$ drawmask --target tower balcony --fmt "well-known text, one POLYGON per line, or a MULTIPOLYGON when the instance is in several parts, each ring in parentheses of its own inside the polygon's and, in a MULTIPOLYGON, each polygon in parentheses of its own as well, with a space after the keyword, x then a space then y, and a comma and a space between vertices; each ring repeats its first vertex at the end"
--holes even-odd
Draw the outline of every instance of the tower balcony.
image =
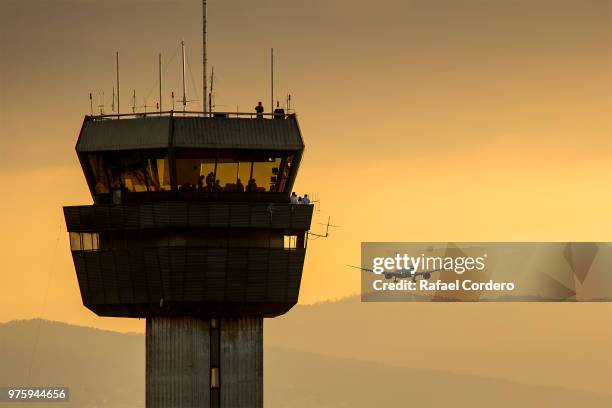
POLYGON ((69 233, 73 259, 84 305, 98 315, 122 317, 177 316, 251 316, 273 317, 286 312, 297 303, 306 247, 313 209, 312 205, 300 205, 251 202, 158 202, 63 207, 69 233))

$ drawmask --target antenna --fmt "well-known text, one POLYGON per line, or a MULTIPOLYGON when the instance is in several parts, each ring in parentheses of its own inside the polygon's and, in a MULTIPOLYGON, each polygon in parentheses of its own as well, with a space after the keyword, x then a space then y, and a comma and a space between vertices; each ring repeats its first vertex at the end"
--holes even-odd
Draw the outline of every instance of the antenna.
POLYGON ((171 93, 172 109, 173 112, 175 109, 175 95, 173 90, 171 93))
POLYGON ((115 110, 115 88, 113 87, 112 95, 112 99, 111 110, 113 113, 115 110))
POLYGON ((143 107, 145 116, 146 116, 147 110, 148 107, 152 107, 152 105, 147 105, 147 102, 145 98, 143 107))
POLYGON ((320 234, 308 232, 308 235, 310 235, 321 238, 325 238, 329 237, 329 228, 332 227, 339 227, 341 226, 331 224, 331 217, 328 217, 328 220, 326 224, 320 223, 318 224, 325 225, 326 225, 326 229, 325 234, 320 234))
POLYGON ((160 114, 162 111, 162 55, 160 52, 158 56, 159 62, 159 100, 158 107, 160 114))
POLYGON ((100 111, 100 115, 104 115, 104 102, 105 97, 104 96, 104 91, 103 93, 102 91, 101 96, 99 92, 98 95, 98 107, 100 111))
POLYGON ((271 109, 270 111, 271 113, 274 109, 274 50, 275 49, 271 48, 271 106, 270 104, 271 109))
POLYGON ((183 96, 182 101, 183 107, 183 111, 186 111, 186 106, 187 102, 186 95, 186 88, 185 69, 186 61, 185 46, 184 41, 181 41, 182 59, 182 84, 183 96))
POLYGON ((89 94, 90 104, 90 108, 91 116, 93 116, 93 99, 91 91, 89 94))
POLYGON ((133 101, 132 108, 134 114, 136 111, 136 92, 134 88, 133 90, 133 101))
POLYGON ((312 199, 311 201, 314 205, 314 211, 319 212, 321 212, 321 200, 318 192, 314 192, 309 195, 313 198, 312 199))
POLYGON ((213 112, 213 108, 214 106, 212 100, 213 99, 212 95, 214 87, 214 67, 213 65, 211 75, 211 79, 210 92, 208 100, 209 108, 209 112, 213 112))
MULTIPOLYGON (((207 98, 208 93, 207 88, 207 45, 206 41, 207 35, 206 24, 207 8, 207 4, 206 0, 203 0, 203 88, 203 109, 206 114, 207 98)), ((211 82, 211 95, 212 93, 212 80, 211 82)))
POLYGON ((116 55, 116 77, 117 97, 117 116, 119 119, 120 109, 120 101, 119 94, 120 96, 119 85, 119 53, 117 50, 116 55))

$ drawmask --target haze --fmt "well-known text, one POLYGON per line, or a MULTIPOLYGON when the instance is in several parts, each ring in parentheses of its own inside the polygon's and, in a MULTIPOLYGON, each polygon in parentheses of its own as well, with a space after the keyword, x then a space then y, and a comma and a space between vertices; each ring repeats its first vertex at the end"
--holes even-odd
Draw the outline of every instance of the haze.
MULTIPOLYGON (((250 111, 260 99, 269 109, 269 48, 275 47, 277 100, 291 93, 308 149, 296 185, 297 193, 317 192, 323 202, 316 222, 324 222, 329 214, 336 225, 330 238, 310 241, 300 300, 303 305, 342 298, 358 292, 360 275, 343 264, 359 262, 360 241, 609 241, 612 224, 612 113, 612 2, 604 0, 435 0, 366 2, 343 0, 298 2, 229 0, 209 2, 209 64, 214 66, 217 110, 250 111)), ((0 7, 0 123, 3 145, 0 167, 2 230, 0 241, 1 271, 0 322, 23 318, 40 317, 101 328, 143 331, 143 321, 99 318, 82 307, 60 206, 91 203, 73 148, 84 116, 89 113, 89 92, 105 94, 107 112, 114 82, 114 52, 121 52, 121 110, 129 111, 131 89, 136 89, 138 106, 157 103, 157 52, 165 54, 164 105, 169 108, 171 90, 179 94, 179 69, 173 57, 182 38, 187 42, 190 71, 188 96, 201 100, 200 34, 200 1, 28 1, 2 0, 0 7)), ((563 331, 557 347, 579 345, 587 327, 597 340, 592 353, 609 351, 611 334, 597 329, 610 326, 610 304, 580 305, 585 321, 575 317, 572 330, 566 330, 566 305, 480 305, 466 313, 451 313, 458 305, 418 305, 420 313, 401 332, 415 341, 430 323, 468 325, 474 312, 509 323, 511 331, 477 333, 458 329, 452 333, 466 343, 486 333, 491 342, 538 342, 538 322, 547 321, 550 332, 563 331), (515 314, 527 306, 530 313, 515 314)), ((593 378, 610 373, 610 360, 587 373, 593 378)), ((570 358, 566 370, 583 366, 570 358)), ((544 362, 533 352, 533 365, 544 362)), ((322 232, 323 226, 313 223, 314 232, 322 232)), ((445 362, 432 356, 434 367, 445 362)), ((607 388, 597 381, 596 392, 607 388)), ((504 376, 490 367, 489 374, 504 376)), ((491 347, 489 356, 501 352, 491 347)))

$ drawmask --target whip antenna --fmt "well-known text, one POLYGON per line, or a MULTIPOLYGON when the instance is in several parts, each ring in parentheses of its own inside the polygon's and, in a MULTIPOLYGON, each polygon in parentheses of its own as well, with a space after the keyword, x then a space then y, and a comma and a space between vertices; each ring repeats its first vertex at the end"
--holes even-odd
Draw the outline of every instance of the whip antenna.
POLYGON ((207 4, 206 0, 203 0, 203 109, 205 113, 207 110, 207 98, 208 94, 207 87, 207 48, 206 39, 207 35, 206 26, 207 4))
POLYGON ((119 53, 117 50, 116 55, 116 77, 117 97, 117 116, 119 119, 120 109, 120 104, 119 99, 120 101, 119 95, 120 97, 119 84, 119 53))

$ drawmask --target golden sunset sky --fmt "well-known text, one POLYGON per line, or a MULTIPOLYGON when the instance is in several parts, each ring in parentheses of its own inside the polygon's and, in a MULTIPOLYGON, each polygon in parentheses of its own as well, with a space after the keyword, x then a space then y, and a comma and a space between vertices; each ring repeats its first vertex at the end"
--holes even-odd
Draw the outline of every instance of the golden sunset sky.
MULTIPOLYGON (((334 229, 330 238, 310 241, 299 302, 306 304, 354 295, 359 289, 359 274, 343 264, 358 264, 361 241, 611 241, 612 223, 612 2, 605 0, 487 0, 383 1, 316 0, 305 2, 227 0, 209 2, 209 64, 215 68, 217 111, 251 111, 259 99, 269 108, 269 48, 275 47, 277 100, 291 92, 307 147, 295 189, 298 193, 317 192, 323 203, 315 221, 324 223, 328 216, 342 228, 334 229)), ((190 70, 188 96, 195 100, 201 87, 200 1, 113 0, 102 2, 83 0, 31 1, 3 0, 0 5, 0 130, 2 137, 0 168, 2 231, 0 238, 0 321, 41 316, 60 321, 123 330, 142 330, 142 321, 98 318, 82 306, 61 210, 61 206, 92 203, 73 148, 84 116, 89 113, 89 93, 104 93, 108 108, 114 82, 114 52, 120 51, 122 110, 129 111, 131 90, 136 89, 138 106, 157 103, 157 52, 164 54, 164 105, 169 107, 171 90, 180 93, 177 49, 180 39, 186 40, 190 70)), ((323 232, 324 226, 314 223, 313 232, 323 232)))

